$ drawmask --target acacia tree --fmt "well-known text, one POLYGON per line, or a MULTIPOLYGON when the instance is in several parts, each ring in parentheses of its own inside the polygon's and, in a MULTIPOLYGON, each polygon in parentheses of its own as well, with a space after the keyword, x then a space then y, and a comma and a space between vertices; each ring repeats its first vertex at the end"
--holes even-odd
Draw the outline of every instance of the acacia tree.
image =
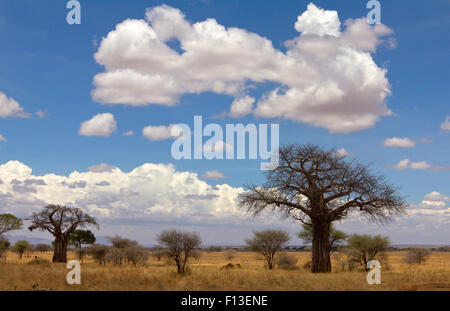
POLYGON ((186 264, 193 250, 200 246, 201 242, 201 239, 198 233, 192 232, 184 232, 173 230, 168 231, 164 231, 158 235, 157 239, 160 244, 167 249, 167 255, 174 260, 177 266, 177 270, 179 274, 185 274, 186 264))
POLYGON ((19 258, 22 259, 23 255, 25 252, 26 251, 31 250, 32 248, 31 244, 28 241, 24 240, 20 240, 15 243, 13 247, 14 251, 15 251, 19 254, 19 258))
POLYGON ((275 256, 277 252, 281 250, 284 245, 290 240, 289 236, 286 232, 279 230, 266 230, 262 231, 255 231, 253 239, 247 239, 246 242, 249 246, 251 250, 258 252, 263 255, 268 265, 269 270, 272 270, 274 268, 275 260, 275 256))
MULTIPOLYGON (((329 241, 330 247, 330 251, 334 251, 336 250, 338 245, 342 243, 346 240, 347 236, 344 232, 336 229, 335 228, 333 224, 331 224, 330 227, 330 236, 329 241)), ((304 243, 312 243, 313 239, 313 235, 312 226, 308 224, 303 224, 303 231, 301 231, 298 235, 299 238, 303 240, 304 243)))
POLYGON ((374 236, 353 234, 348 237, 348 250, 351 256, 358 262, 363 265, 366 270, 370 270, 367 266, 368 262, 374 259, 379 254, 385 252, 388 248, 390 241, 388 237, 378 235, 374 236))
POLYGON ((83 228, 90 225, 95 225, 98 229, 98 225, 96 220, 80 209, 76 208, 72 208, 60 205, 47 205, 41 212, 32 214, 27 220, 31 221, 32 224, 29 228, 30 231, 36 230, 47 231, 49 232, 55 237, 54 246, 53 262, 58 262, 65 263, 67 260, 67 247, 69 239, 69 235, 74 232, 78 228, 83 228))
POLYGON ((330 226, 334 221, 338 221, 348 216, 352 212, 357 211, 366 216, 369 220, 382 223, 394 215, 403 212, 405 207, 404 199, 397 194, 398 189, 385 181, 384 177, 372 174, 368 165, 364 165, 341 156, 335 149, 326 149, 313 145, 286 145, 281 148, 279 154, 280 163, 278 167, 273 170, 266 172, 266 182, 263 186, 249 185, 247 191, 239 196, 239 205, 255 216, 268 209, 277 210, 287 217, 291 217, 305 224, 312 226, 313 243, 312 260, 312 272, 331 272, 330 252, 330 226))
POLYGON ((7 232, 21 229, 23 224, 21 219, 14 216, 15 215, 9 214, 0 214, 0 235, 7 232))

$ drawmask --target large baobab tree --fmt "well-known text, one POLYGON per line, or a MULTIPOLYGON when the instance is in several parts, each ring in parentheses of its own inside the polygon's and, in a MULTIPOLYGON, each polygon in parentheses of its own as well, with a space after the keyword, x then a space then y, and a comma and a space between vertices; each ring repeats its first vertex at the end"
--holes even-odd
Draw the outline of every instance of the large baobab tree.
POLYGON ((373 221, 382 222, 389 220, 393 215, 403 212, 405 207, 404 199, 398 193, 398 189, 385 181, 384 177, 372 174, 368 165, 364 165, 353 160, 349 160, 342 156, 334 149, 327 149, 312 145, 285 145, 280 150, 280 163, 276 169, 266 172, 266 182, 263 186, 249 185, 247 191, 239 196, 239 205, 245 208, 255 216, 268 209, 277 210, 286 216, 312 226, 312 242, 313 246, 312 259, 312 272, 331 272, 330 251, 330 226, 333 222, 341 220, 349 215, 349 213, 358 211, 373 221))
POLYGON ((46 231, 50 232, 55 237, 54 248, 53 262, 61 262, 63 263, 67 261, 67 247, 69 239, 69 235, 77 229, 92 225, 98 227, 97 221, 86 213, 81 210, 82 209, 68 207, 59 205, 47 205, 41 212, 32 214, 27 220, 31 221, 30 231, 37 230, 46 231))

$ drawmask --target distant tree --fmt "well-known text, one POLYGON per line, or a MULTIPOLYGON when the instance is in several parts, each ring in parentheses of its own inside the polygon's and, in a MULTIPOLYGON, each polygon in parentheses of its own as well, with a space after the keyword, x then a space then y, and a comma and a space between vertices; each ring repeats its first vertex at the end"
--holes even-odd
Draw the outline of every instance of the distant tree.
POLYGON ((23 240, 20 240, 15 243, 13 247, 14 251, 15 251, 19 254, 19 258, 22 259, 23 254, 27 251, 32 249, 32 248, 31 244, 27 241, 23 240))
MULTIPOLYGON (((346 241, 347 235, 342 231, 336 230, 333 224, 330 224, 330 228, 329 243, 330 251, 335 251, 339 245, 346 241)), ((303 224, 303 231, 301 231, 298 235, 299 238, 303 240, 304 243, 312 243, 313 239, 313 235, 312 226, 309 224, 303 224)))
POLYGON ((374 236, 353 234, 348 237, 348 250, 353 260, 356 260, 362 264, 367 271, 367 263, 372 260, 376 258, 377 254, 385 252, 388 248, 390 241, 388 237, 378 235, 374 236))
POLYGON ((291 254, 284 252, 282 253, 281 253, 276 257, 275 262, 278 268, 286 270, 292 270, 297 269, 297 266, 298 258, 291 254))
POLYGON ((0 259, 2 258, 5 252, 9 249, 10 245, 9 241, 4 237, 0 236, 0 259))
POLYGON ((293 145, 281 146, 279 153, 279 165, 275 169, 266 171, 266 183, 262 185, 251 185, 247 186, 248 191, 243 192, 239 197, 239 205, 256 216, 266 210, 275 210, 302 223, 311 225, 313 233, 311 272, 331 272, 330 247, 330 223, 344 219, 352 212, 359 212, 372 221, 381 222, 389 220, 391 216, 403 212, 406 205, 403 198, 398 195, 398 188, 386 182, 384 177, 372 173, 369 166, 344 157, 334 149, 327 149, 312 145, 293 145))
POLYGON ((168 231, 164 231, 158 235, 157 239, 160 244, 167 249, 167 253, 170 258, 176 262, 178 274, 184 274, 186 270, 186 265, 191 254, 194 249, 198 248, 201 244, 201 239, 198 233, 192 232, 184 232, 173 230, 168 231))
POLYGON ((27 220, 31 221, 30 231, 36 230, 46 231, 50 232, 55 238, 53 262, 61 262, 63 263, 67 261, 67 248, 70 234, 74 232, 78 228, 83 228, 90 225, 98 226, 97 221, 79 208, 72 208, 60 205, 47 205, 41 212, 32 214, 27 220))
POLYGON ((286 232, 279 230, 266 230, 262 231, 254 231, 254 237, 245 241, 249 246, 250 250, 257 252, 263 255, 267 263, 270 270, 274 268, 275 261, 275 256, 278 251, 281 251, 285 244, 290 240, 289 236, 286 232))
POLYGON ((0 235, 10 231, 17 230, 21 229, 23 224, 22 219, 18 218, 11 214, 0 214, 0 235))
POLYGON ((47 252, 52 250, 53 249, 52 246, 51 246, 47 244, 39 243, 41 244, 38 244, 34 247, 36 251, 41 252, 47 252))
POLYGON ((431 254, 432 253, 429 249, 421 248, 411 248, 413 249, 409 249, 405 255, 405 259, 404 257, 405 262, 410 263, 415 263, 420 264, 425 262, 431 254))
POLYGON ((102 264, 106 264, 106 258, 109 248, 108 246, 100 244, 94 244, 89 247, 89 252, 95 260, 97 260, 100 265, 102 264))
POLYGON ((227 249, 224 254, 224 256, 225 260, 230 261, 231 261, 235 258, 235 254, 236 252, 232 249, 227 249))
POLYGON ((111 243, 113 247, 122 249, 125 248, 135 246, 139 245, 138 244, 138 242, 130 239, 121 237, 117 235, 116 236, 107 238, 110 243, 111 243))
POLYGON ((78 254, 78 258, 83 261, 83 257, 86 253, 88 251, 82 250, 82 246, 85 245, 95 244, 96 239, 95 235, 89 230, 76 230, 70 234, 68 240, 69 240, 68 244, 73 246, 77 248, 76 254, 77 253, 78 254))
POLYGON ((71 245, 77 248, 81 248, 83 245, 87 245, 94 244, 96 240, 96 239, 95 235, 89 230, 76 230, 70 234, 69 237, 69 245, 71 245))

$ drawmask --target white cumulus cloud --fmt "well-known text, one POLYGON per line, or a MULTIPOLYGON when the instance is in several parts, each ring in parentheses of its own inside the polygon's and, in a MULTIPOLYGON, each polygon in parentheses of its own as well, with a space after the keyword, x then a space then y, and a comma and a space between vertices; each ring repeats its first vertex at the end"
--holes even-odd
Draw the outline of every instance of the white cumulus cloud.
POLYGON ((104 113, 102 114, 98 114, 89 120, 82 123, 79 130, 79 134, 85 136, 96 136, 109 137, 117 129, 117 125, 113 114, 109 113, 104 113))
POLYGON ((228 114, 232 117, 243 117, 251 113, 253 108, 253 104, 255 103, 255 98, 251 97, 252 96, 245 95, 245 96, 238 98, 235 99, 232 104, 230 108, 230 113, 228 114))
POLYGON ((387 147, 415 147, 416 145, 416 143, 409 138, 405 137, 406 138, 393 137, 391 138, 387 138, 383 141, 383 145, 387 147))
POLYGON ((174 124, 166 126, 163 125, 161 126, 148 126, 144 128, 142 132, 143 136, 149 140, 156 141, 165 140, 171 138, 176 138, 183 134, 183 133, 182 129, 178 126, 174 124))
POLYGON ((396 164, 391 167, 397 170, 433 170, 437 171, 450 170, 450 167, 445 166, 435 165, 426 161, 417 161, 413 162, 409 159, 403 159, 396 164))
POLYGON ((221 179, 225 177, 225 175, 221 172, 217 170, 208 170, 210 171, 206 171, 201 177, 207 179, 221 179))
POLYGON ((5 93, 4 93, 0 91, 0 117, 4 118, 11 117, 16 117, 25 118, 29 117, 29 114, 24 111, 24 110, 17 101, 12 98, 8 98, 5 93))
POLYGON ((445 122, 441 123, 441 129, 445 130, 446 131, 450 131, 450 116, 447 116, 445 122))
POLYGON ((194 23, 188 22, 180 10, 164 5, 148 9, 144 20, 138 19, 128 19, 122 22, 103 39, 95 55, 96 61, 106 69, 94 77, 94 89, 92 93, 94 100, 107 104, 122 104, 136 106, 154 104, 170 106, 176 105, 183 94, 209 92, 237 97, 230 110, 232 115, 241 116, 251 111, 250 100, 240 101, 239 95, 255 83, 272 82, 281 85, 258 99, 254 114, 259 117, 282 117, 325 128, 334 133, 343 133, 362 130, 371 127, 383 116, 392 114, 385 101, 391 92, 385 69, 377 66, 371 55, 382 41, 382 37, 392 34, 392 30, 383 24, 372 26, 368 25, 365 18, 345 21, 343 31, 336 11, 323 10, 310 3, 306 11, 299 16, 294 26, 301 34, 286 43, 287 53, 274 48, 269 39, 243 29, 221 25, 213 18, 194 23), (170 47, 168 41, 178 40, 181 52, 170 47))

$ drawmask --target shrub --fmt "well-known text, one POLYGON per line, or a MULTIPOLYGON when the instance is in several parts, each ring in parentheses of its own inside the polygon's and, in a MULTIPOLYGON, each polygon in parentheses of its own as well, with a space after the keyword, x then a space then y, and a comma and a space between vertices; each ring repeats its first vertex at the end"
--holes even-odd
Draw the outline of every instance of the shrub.
POLYGON ((46 252, 51 251, 53 250, 52 246, 51 246, 47 244, 39 243, 41 244, 37 244, 34 248, 36 251, 41 252, 46 252))
POLYGON ((309 261, 304 264, 303 263, 303 268, 307 270, 310 270, 312 266, 312 262, 311 260, 309 261))
POLYGON ((107 250, 107 251, 105 259, 106 261, 111 263, 115 265, 122 265, 123 262, 125 258, 125 254, 124 249, 115 247, 112 247, 107 250))
POLYGON ((426 261, 431 254, 431 252, 429 249, 421 248, 415 248, 408 250, 406 254, 404 260, 406 260, 404 261, 410 264, 415 263, 420 264, 426 261))
POLYGON ((148 259, 149 255, 149 254, 148 250, 143 247, 139 246, 135 246, 131 247, 128 247, 124 249, 123 249, 125 257, 126 258, 128 263, 133 263, 133 265, 142 264, 142 265, 146 263, 148 259))
POLYGON ((98 261, 99 264, 105 264, 106 262, 106 256, 108 252, 108 246, 99 244, 94 244, 88 248, 89 252, 93 257, 94 259, 98 261))
POLYGON ((160 248, 158 249, 152 250, 150 254, 151 254, 151 257, 158 261, 161 261, 161 259, 168 257, 168 253, 167 250, 163 249, 164 248, 160 248))
POLYGON ((390 243, 389 238, 378 235, 375 236, 354 234, 348 237, 348 245, 347 252, 350 257, 349 260, 359 262, 367 270, 368 270, 367 266, 368 262, 376 258, 376 256, 381 254, 386 251, 390 243))
POLYGON ((224 256, 225 260, 230 261, 235 258, 235 253, 236 253, 235 251, 231 249, 227 249, 224 254, 224 256))
POLYGON ((288 270, 292 270, 297 269, 297 266, 298 258, 292 255, 293 254, 284 253, 280 253, 282 254, 278 255, 275 261, 276 265, 281 269, 288 270))

